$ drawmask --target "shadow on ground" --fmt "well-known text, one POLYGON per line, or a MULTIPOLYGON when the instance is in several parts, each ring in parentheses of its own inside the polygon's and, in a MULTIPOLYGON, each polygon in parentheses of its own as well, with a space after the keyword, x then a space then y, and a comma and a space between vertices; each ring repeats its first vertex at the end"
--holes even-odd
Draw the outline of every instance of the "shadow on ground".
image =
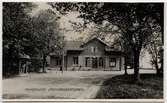
POLYGON ((96 98, 99 99, 162 99, 163 97, 163 76, 159 76, 155 74, 140 74, 142 82, 139 84, 134 83, 133 80, 133 75, 129 75, 125 76, 125 75, 116 76, 112 78, 110 78, 104 81, 102 85, 97 94, 96 98))

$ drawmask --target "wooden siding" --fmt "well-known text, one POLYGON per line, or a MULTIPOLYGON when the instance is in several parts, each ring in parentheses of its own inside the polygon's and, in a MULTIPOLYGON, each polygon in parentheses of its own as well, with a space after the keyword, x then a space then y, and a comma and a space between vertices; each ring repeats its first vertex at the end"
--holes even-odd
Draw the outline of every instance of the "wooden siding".
MULTIPOLYGON (((110 55, 105 52, 105 47, 106 45, 95 39, 83 46, 83 51, 78 51, 74 52, 76 51, 67 52, 66 57, 65 55, 65 60, 64 65, 67 70, 71 70, 75 68, 75 70, 81 69, 79 70, 87 69, 92 70, 90 69, 97 70, 117 70, 124 69, 124 57, 123 57, 119 55, 111 55, 110 53, 110 55), (101 68, 97 68, 87 67, 84 65, 86 64, 85 61, 86 57, 94 58, 97 57, 97 58, 102 57, 106 59, 104 59, 104 63, 105 63, 103 68, 99 67, 101 68), (114 67, 110 67, 109 62, 110 58, 115 58, 116 60, 116 66, 114 67), (74 57, 78 57, 78 65, 74 65, 73 60, 74 57), (92 52, 92 47, 93 47, 97 48, 96 52, 92 52)), ((51 63, 52 65, 52 60, 55 61, 53 60, 55 59, 51 59, 51 63)))

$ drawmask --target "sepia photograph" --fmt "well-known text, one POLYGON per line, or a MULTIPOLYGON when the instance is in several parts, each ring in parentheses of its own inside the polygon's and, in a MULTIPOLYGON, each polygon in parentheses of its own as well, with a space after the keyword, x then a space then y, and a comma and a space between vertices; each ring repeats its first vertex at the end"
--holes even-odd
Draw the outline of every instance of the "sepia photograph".
MULTIPOLYGON (((3 2, 2 5, 2 57, 2 96, 3 100, 24 99, 52 99, 56 100, 81 99, 103 99, 107 100, 112 99, 159 99, 163 100, 164 90, 163 81, 164 67, 163 69, 164 59, 164 3, 151 3, 107 2, 37 2, 3 2)), ((126 103, 124 102, 111 102, 114 103, 126 103)), ((141 103, 139 102, 126 102, 129 103, 141 103)), ((103 102, 106 103, 112 103, 110 102, 103 102)), ((160 103, 164 102, 156 102, 160 103)))

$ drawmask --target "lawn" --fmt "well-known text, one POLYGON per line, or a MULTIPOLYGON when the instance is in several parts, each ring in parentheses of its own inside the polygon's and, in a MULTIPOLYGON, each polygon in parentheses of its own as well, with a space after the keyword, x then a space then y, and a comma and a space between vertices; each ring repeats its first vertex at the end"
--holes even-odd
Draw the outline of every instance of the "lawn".
POLYGON ((162 99, 163 97, 163 76, 158 76, 154 74, 142 74, 141 77, 142 83, 138 84, 136 84, 132 82, 133 76, 134 75, 130 75, 126 76, 124 75, 116 76, 112 78, 108 79, 105 81, 104 82, 97 94, 96 98, 101 99, 120 99, 137 99, 135 98, 142 99, 162 99))

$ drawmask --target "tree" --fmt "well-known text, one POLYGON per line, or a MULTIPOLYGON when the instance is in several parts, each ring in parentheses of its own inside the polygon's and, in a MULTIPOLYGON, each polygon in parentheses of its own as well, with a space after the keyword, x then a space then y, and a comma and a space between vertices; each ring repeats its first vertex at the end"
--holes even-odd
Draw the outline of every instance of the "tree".
POLYGON ((160 68, 159 64, 161 61, 160 62, 161 58, 161 49, 162 47, 161 36, 158 36, 162 33, 157 31, 156 34, 157 35, 154 35, 153 39, 149 45, 147 47, 148 50, 151 55, 151 61, 153 65, 156 69, 157 74, 159 75, 161 72, 161 71, 162 63, 160 68))
POLYGON ((49 10, 40 11, 40 13, 34 17, 33 18, 33 32, 36 38, 36 47, 38 48, 40 56, 42 57, 43 64, 42 71, 45 72, 46 72, 46 67, 45 69, 46 63, 46 59, 49 54, 54 51, 55 47, 56 44, 57 47, 55 48, 61 48, 63 47, 62 38, 60 35, 59 28, 59 24, 58 26, 57 20, 60 18, 51 11, 53 10, 47 9, 49 10))
POLYGON ((76 10, 77 10, 82 14, 78 17, 84 18, 85 22, 86 23, 95 22, 93 23, 100 24, 105 20, 118 27, 118 34, 117 34, 121 40, 122 41, 126 44, 124 48, 130 48, 130 49, 133 53, 134 80, 136 82, 140 82, 139 67, 139 59, 142 48, 143 49, 151 42, 153 33, 152 32, 152 26, 159 24, 157 23, 162 24, 159 22, 164 20, 158 18, 163 18, 163 11, 162 13, 163 8, 163 4, 161 3, 155 3, 157 4, 151 3, 67 3, 61 3, 61 5, 57 5, 57 3, 51 3, 52 7, 62 11, 68 11, 72 10, 73 7, 75 11, 76 10), (63 6, 63 7, 60 6, 64 5, 63 6))
POLYGON ((36 6, 31 3, 23 3, 19 2, 21 3, 3 3, 3 71, 4 75, 16 74, 18 70, 18 65, 19 55, 22 53, 28 54, 26 47, 30 47, 30 46, 26 44, 30 44, 30 41, 34 39, 31 38, 31 30, 30 23, 31 19, 29 15, 30 11, 36 6))
MULTIPOLYGON (((139 72, 139 59, 141 50, 151 41, 152 31, 151 26, 154 25, 153 20, 153 18, 149 15, 147 13, 153 10, 151 4, 112 4, 112 5, 103 3, 105 4, 98 10, 97 11, 96 15, 93 16, 96 22, 98 22, 98 21, 106 18, 107 19, 114 25, 118 26, 118 29, 119 27, 121 33, 120 38, 125 42, 127 43, 126 48, 129 47, 133 51, 134 61, 133 60, 134 68, 134 79, 137 83, 138 82, 140 81, 139 72), (100 13, 103 9, 104 13, 100 13), (108 14, 110 15, 107 15, 108 14)), ((89 15, 90 17, 90 12, 89 15)), ((155 3, 154 5, 156 5, 155 3)))
POLYGON ((115 26, 110 23, 106 23, 105 26, 101 26, 101 25, 96 28, 98 28, 97 33, 96 31, 97 36, 102 37, 100 38, 110 39, 110 43, 111 41, 110 45, 115 47, 116 49, 121 48, 120 50, 124 53, 122 54, 125 58, 124 61, 125 59, 124 67, 125 73, 124 71, 125 75, 129 74, 127 72, 127 66, 132 66, 132 59, 133 61, 132 55, 133 57, 132 53, 133 54, 131 50, 132 49, 127 48, 128 46, 127 42, 125 42, 116 34, 119 33, 116 27, 117 26, 115 26))

